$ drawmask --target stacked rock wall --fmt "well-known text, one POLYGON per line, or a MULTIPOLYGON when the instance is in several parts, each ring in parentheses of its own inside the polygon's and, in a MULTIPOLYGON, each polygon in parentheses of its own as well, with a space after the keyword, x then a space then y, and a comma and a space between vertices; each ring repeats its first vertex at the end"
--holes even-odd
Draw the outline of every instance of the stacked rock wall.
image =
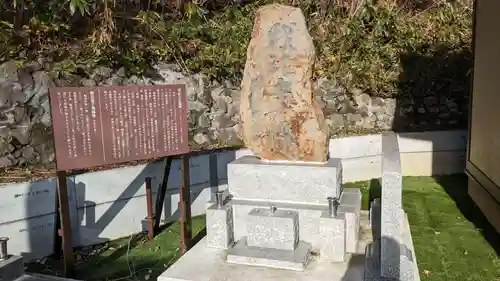
MULTIPOLYGON (((239 86, 227 81, 219 82, 210 81, 202 74, 185 75, 176 66, 168 64, 159 64, 149 73, 143 76, 127 76, 123 68, 115 70, 104 67, 98 68, 85 77, 71 75, 55 76, 53 66, 42 61, 35 61, 19 66, 13 60, 0 64, 0 167, 17 165, 37 166, 53 164, 55 156, 53 144, 48 89, 57 86, 76 86, 183 83, 187 85, 189 105, 189 128, 191 145, 195 148, 207 148, 242 145, 238 133, 240 98, 239 86)), ((467 97, 457 101, 438 96, 426 96, 419 100, 404 98, 387 98, 373 97, 363 91, 355 89, 350 90, 324 78, 315 81, 315 93, 333 137, 341 135, 361 134, 392 129, 400 131, 415 131, 466 128, 467 114, 467 97)))

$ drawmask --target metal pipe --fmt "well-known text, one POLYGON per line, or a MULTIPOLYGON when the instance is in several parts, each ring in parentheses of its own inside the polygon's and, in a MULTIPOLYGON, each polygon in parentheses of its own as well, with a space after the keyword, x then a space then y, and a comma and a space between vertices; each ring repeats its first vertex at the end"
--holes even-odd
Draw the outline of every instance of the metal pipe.
POLYGON ((8 258, 7 241, 10 239, 7 237, 0 237, 0 260, 4 260, 8 258))
POLYGON ((150 177, 146 177, 145 179, 146 195, 147 219, 146 217, 147 225, 148 239, 151 240, 154 238, 154 216, 153 212, 152 193, 152 180, 150 177))
POLYGON ((275 205, 271 204, 270 207, 270 213, 273 214, 275 213, 277 208, 276 209, 275 205))
POLYGON ((179 207, 180 213, 181 235, 181 252, 184 253, 187 251, 191 243, 192 236, 191 209, 190 188, 189 175, 189 158, 188 155, 182 156, 182 166, 183 176, 182 183, 180 187, 180 198, 179 207))
POLYGON ((330 217, 336 217, 338 214, 338 210, 339 202, 337 197, 328 197, 327 200, 328 200, 329 212, 330 217))
POLYGON ((216 205, 219 209, 223 208, 224 202, 223 197, 223 193, 225 192, 221 191, 216 191, 218 192, 215 192, 216 205))

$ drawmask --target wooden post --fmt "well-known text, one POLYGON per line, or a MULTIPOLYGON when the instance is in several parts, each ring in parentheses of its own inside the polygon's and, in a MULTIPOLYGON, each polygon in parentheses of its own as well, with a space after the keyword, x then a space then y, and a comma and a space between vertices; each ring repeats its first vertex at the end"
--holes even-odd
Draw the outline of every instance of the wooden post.
POLYGON ((179 203, 181 231, 181 245, 180 245, 182 253, 184 253, 188 250, 191 243, 192 236, 191 221, 191 208, 189 174, 189 157, 185 154, 182 158, 183 182, 180 188, 180 201, 179 203))
POLYGON ((64 267, 64 275, 67 277, 71 277, 74 273, 74 261, 73 250, 72 235, 71 222, 69 210, 68 194, 66 172, 64 171, 56 171, 57 179, 57 195, 59 206, 59 214, 61 230, 62 242, 63 255, 64 267))
POLYGON ((172 162, 172 157, 168 156, 166 159, 165 169, 164 170, 163 181, 160 187, 159 188, 155 205, 155 213, 154 231, 158 231, 159 226, 163 209, 163 206, 165 198, 168 185, 168 180, 170 172, 170 170, 172 162))

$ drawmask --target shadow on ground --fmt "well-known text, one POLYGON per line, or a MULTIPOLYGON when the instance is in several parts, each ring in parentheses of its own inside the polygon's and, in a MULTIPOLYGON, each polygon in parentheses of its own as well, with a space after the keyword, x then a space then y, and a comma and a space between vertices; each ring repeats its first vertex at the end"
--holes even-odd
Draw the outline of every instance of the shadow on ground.
POLYGON ((469 221, 474 224, 475 228, 482 234, 485 239, 497 253, 497 255, 500 255, 500 236, 489 222, 481 211, 468 194, 467 184, 463 184, 469 180, 466 175, 462 174, 463 175, 445 176, 438 176, 434 179, 440 184, 446 192, 455 202, 457 207, 465 218, 469 221))

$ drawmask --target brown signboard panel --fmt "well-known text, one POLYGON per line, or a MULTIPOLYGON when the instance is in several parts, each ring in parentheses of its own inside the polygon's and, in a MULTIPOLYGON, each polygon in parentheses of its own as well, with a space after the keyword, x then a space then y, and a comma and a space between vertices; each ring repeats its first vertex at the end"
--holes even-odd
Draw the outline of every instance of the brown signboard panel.
POLYGON ((188 104, 184 85, 132 85, 126 86, 55 88, 50 90, 50 99, 57 165, 57 170, 67 170, 87 168, 109 164, 183 154, 189 152, 188 141, 188 104))

